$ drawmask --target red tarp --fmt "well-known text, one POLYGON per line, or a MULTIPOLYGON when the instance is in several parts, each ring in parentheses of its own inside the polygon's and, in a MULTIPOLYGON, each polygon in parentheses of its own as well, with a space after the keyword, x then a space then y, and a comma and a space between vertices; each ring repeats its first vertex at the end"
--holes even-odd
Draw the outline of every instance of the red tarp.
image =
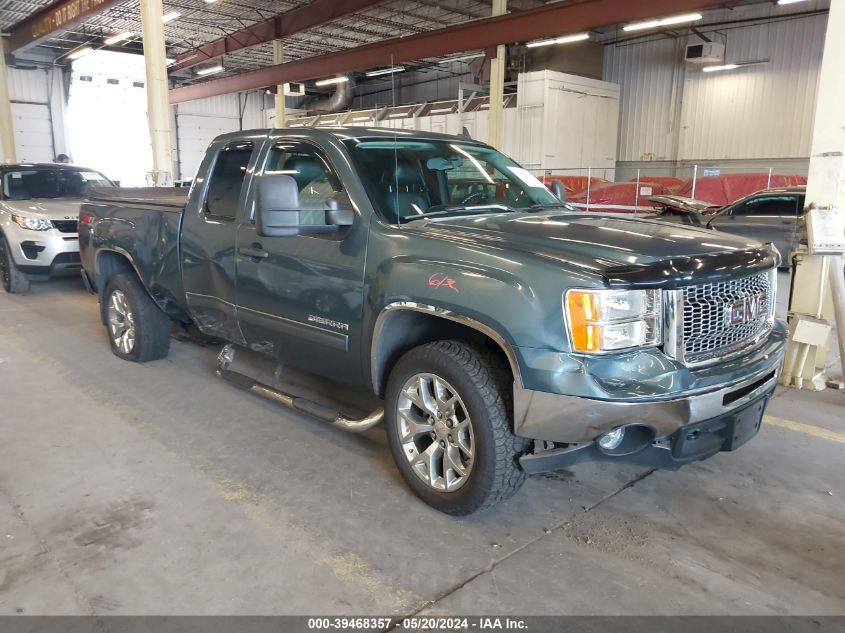
POLYGON ((699 177, 695 187, 695 195, 693 196, 693 180, 688 178, 680 188, 672 192, 672 194, 708 202, 721 206, 729 204, 744 196, 767 188, 767 184, 772 188, 806 185, 807 180, 805 176, 772 174, 770 183, 768 173, 738 173, 716 176, 699 177))
MULTIPOLYGON (((654 208, 647 198, 657 195, 664 195, 668 193, 665 186, 654 183, 640 183, 639 195, 637 194, 637 182, 619 182, 617 183, 601 183, 591 188, 589 196, 589 210, 600 212, 631 213, 654 213, 654 208)), ((587 190, 567 197, 567 202, 580 209, 587 209, 587 190)))
MULTIPOLYGON (((552 181, 560 181, 566 191, 567 195, 572 194, 586 190, 588 181, 587 176, 571 176, 550 175, 540 177, 540 180, 549 188, 552 181)), ((607 183, 608 181, 604 179, 596 177, 589 178, 591 187, 601 183, 607 183)))
MULTIPOLYGON (((655 184, 665 186, 667 193, 673 193, 681 188, 685 183, 685 179, 667 176, 653 176, 641 175, 639 179, 641 184, 655 184)), ((629 182, 636 182, 638 178, 631 178, 629 182)))

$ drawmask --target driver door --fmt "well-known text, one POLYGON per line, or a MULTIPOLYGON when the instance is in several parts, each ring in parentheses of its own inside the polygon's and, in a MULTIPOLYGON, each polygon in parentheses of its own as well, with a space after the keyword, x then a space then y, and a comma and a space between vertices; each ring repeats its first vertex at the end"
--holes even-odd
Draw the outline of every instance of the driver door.
MULTIPOLYGON (((255 222, 254 192, 250 192, 251 217, 239 226, 236 253, 238 319, 248 345, 254 350, 274 355, 281 361, 344 382, 357 383, 362 375, 359 354, 367 228, 358 213, 352 224, 327 233, 300 234, 281 237, 259 236, 255 222)), ((316 145, 301 139, 280 138, 275 141, 257 172, 289 175, 297 182, 300 209, 307 209, 300 222, 312 224, 326 224, 326 214, 322 209, 330 200, 344 198, 345 191, 326 153, 316 145)))

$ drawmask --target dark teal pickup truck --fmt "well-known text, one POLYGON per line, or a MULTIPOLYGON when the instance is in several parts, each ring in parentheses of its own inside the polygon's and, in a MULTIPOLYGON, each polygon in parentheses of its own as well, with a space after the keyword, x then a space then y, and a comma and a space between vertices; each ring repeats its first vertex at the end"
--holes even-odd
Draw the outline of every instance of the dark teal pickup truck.
POLYGON ((528 474, 565 467, 585 459, 618 460, 669 468, 734 449, 756 434, 776 383, 786 335, 785 326, 774 319, 778 251, 769 245, 691 227, 578 213, 551 194, 534 176, 491 147, 463 138, 403 130, 334 128, 251 131, 221 136, 212 143, 186 198, 183 190, 113 191, 81 207, 79 239, 85 278, 98 296, 114 354, 131 361, 151 361, 167 355, 172 323, 190 324, 228 343, 219 354, 219 374, 250 390, 351 431, 363 431, 383 422, 395 463, 412 490, 427 503, 449 514, 468 514, 510 497, 528 474), (269 359, 367 390, 379 399, 370 414, 356 416, 285 391, 247 369, 269 359))

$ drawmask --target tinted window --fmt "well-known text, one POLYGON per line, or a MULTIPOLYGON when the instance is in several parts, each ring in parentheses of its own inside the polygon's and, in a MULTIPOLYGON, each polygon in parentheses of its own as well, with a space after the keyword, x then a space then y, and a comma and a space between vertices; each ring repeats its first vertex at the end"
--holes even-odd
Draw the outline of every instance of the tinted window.
POLYGON ((388 222, 411 220, 424 214, 458 214, 491 208, 499 212, 533 209, 538 205, 557 205, 561 204, 538 179, 502 154, 489 147, 457 141, 418 139, 365 139, 345 140, 376 206, 388 222))
POLYGON ((299 192, 299 200, 301 205, 306 207, 313 203, 324 203, 333 198, 335 194, 343 190, 339 180, 323 154, 316 148, 305 143, 279 142, 271 149, 264 173, 269 173, 289 175, 296 181, 299 192))
POLYGON ((240 195, 253 147, 253 142, 235 142, 227 145, 219 152, 212 170, 206 196, 205 210, 207 214, 220 218, 232 220, 236 217, 240 195))
POLYGON ((3 199, 14 200, 68 198, 79 198, 87 195, 88 187, 113 187, 113 183, 100 173, 92 171, 57 169, 22 169, 3 172, 2 181, 3 199))
POLYGON ((798 215, 799 206, 796 198, 791 196, 765 196, 752 199, 745 203, 740 205, 732 211, 732 215, 740 216, 745 215, 769 216, 798 215))

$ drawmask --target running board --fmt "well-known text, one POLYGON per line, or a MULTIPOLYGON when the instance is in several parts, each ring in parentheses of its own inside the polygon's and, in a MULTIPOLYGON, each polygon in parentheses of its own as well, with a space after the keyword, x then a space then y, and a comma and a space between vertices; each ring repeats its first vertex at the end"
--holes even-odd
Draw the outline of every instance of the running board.
POLYGON ((282 405, 330 423, 343 430, 355 433, 362 433, 379 424, 384 419, 384 409, 380 406, 363 418, 357 419, 350 418, 330 408, 303 397, 293 395, 276 388, 267 386, 245 374, 231 369, 237 352, 242 351, 239 355, 250 354, 245 350, 241 351, 232 344, 226 344, 218 356, 218 367, 215 373, 226 381, 250 392, 282 405))

